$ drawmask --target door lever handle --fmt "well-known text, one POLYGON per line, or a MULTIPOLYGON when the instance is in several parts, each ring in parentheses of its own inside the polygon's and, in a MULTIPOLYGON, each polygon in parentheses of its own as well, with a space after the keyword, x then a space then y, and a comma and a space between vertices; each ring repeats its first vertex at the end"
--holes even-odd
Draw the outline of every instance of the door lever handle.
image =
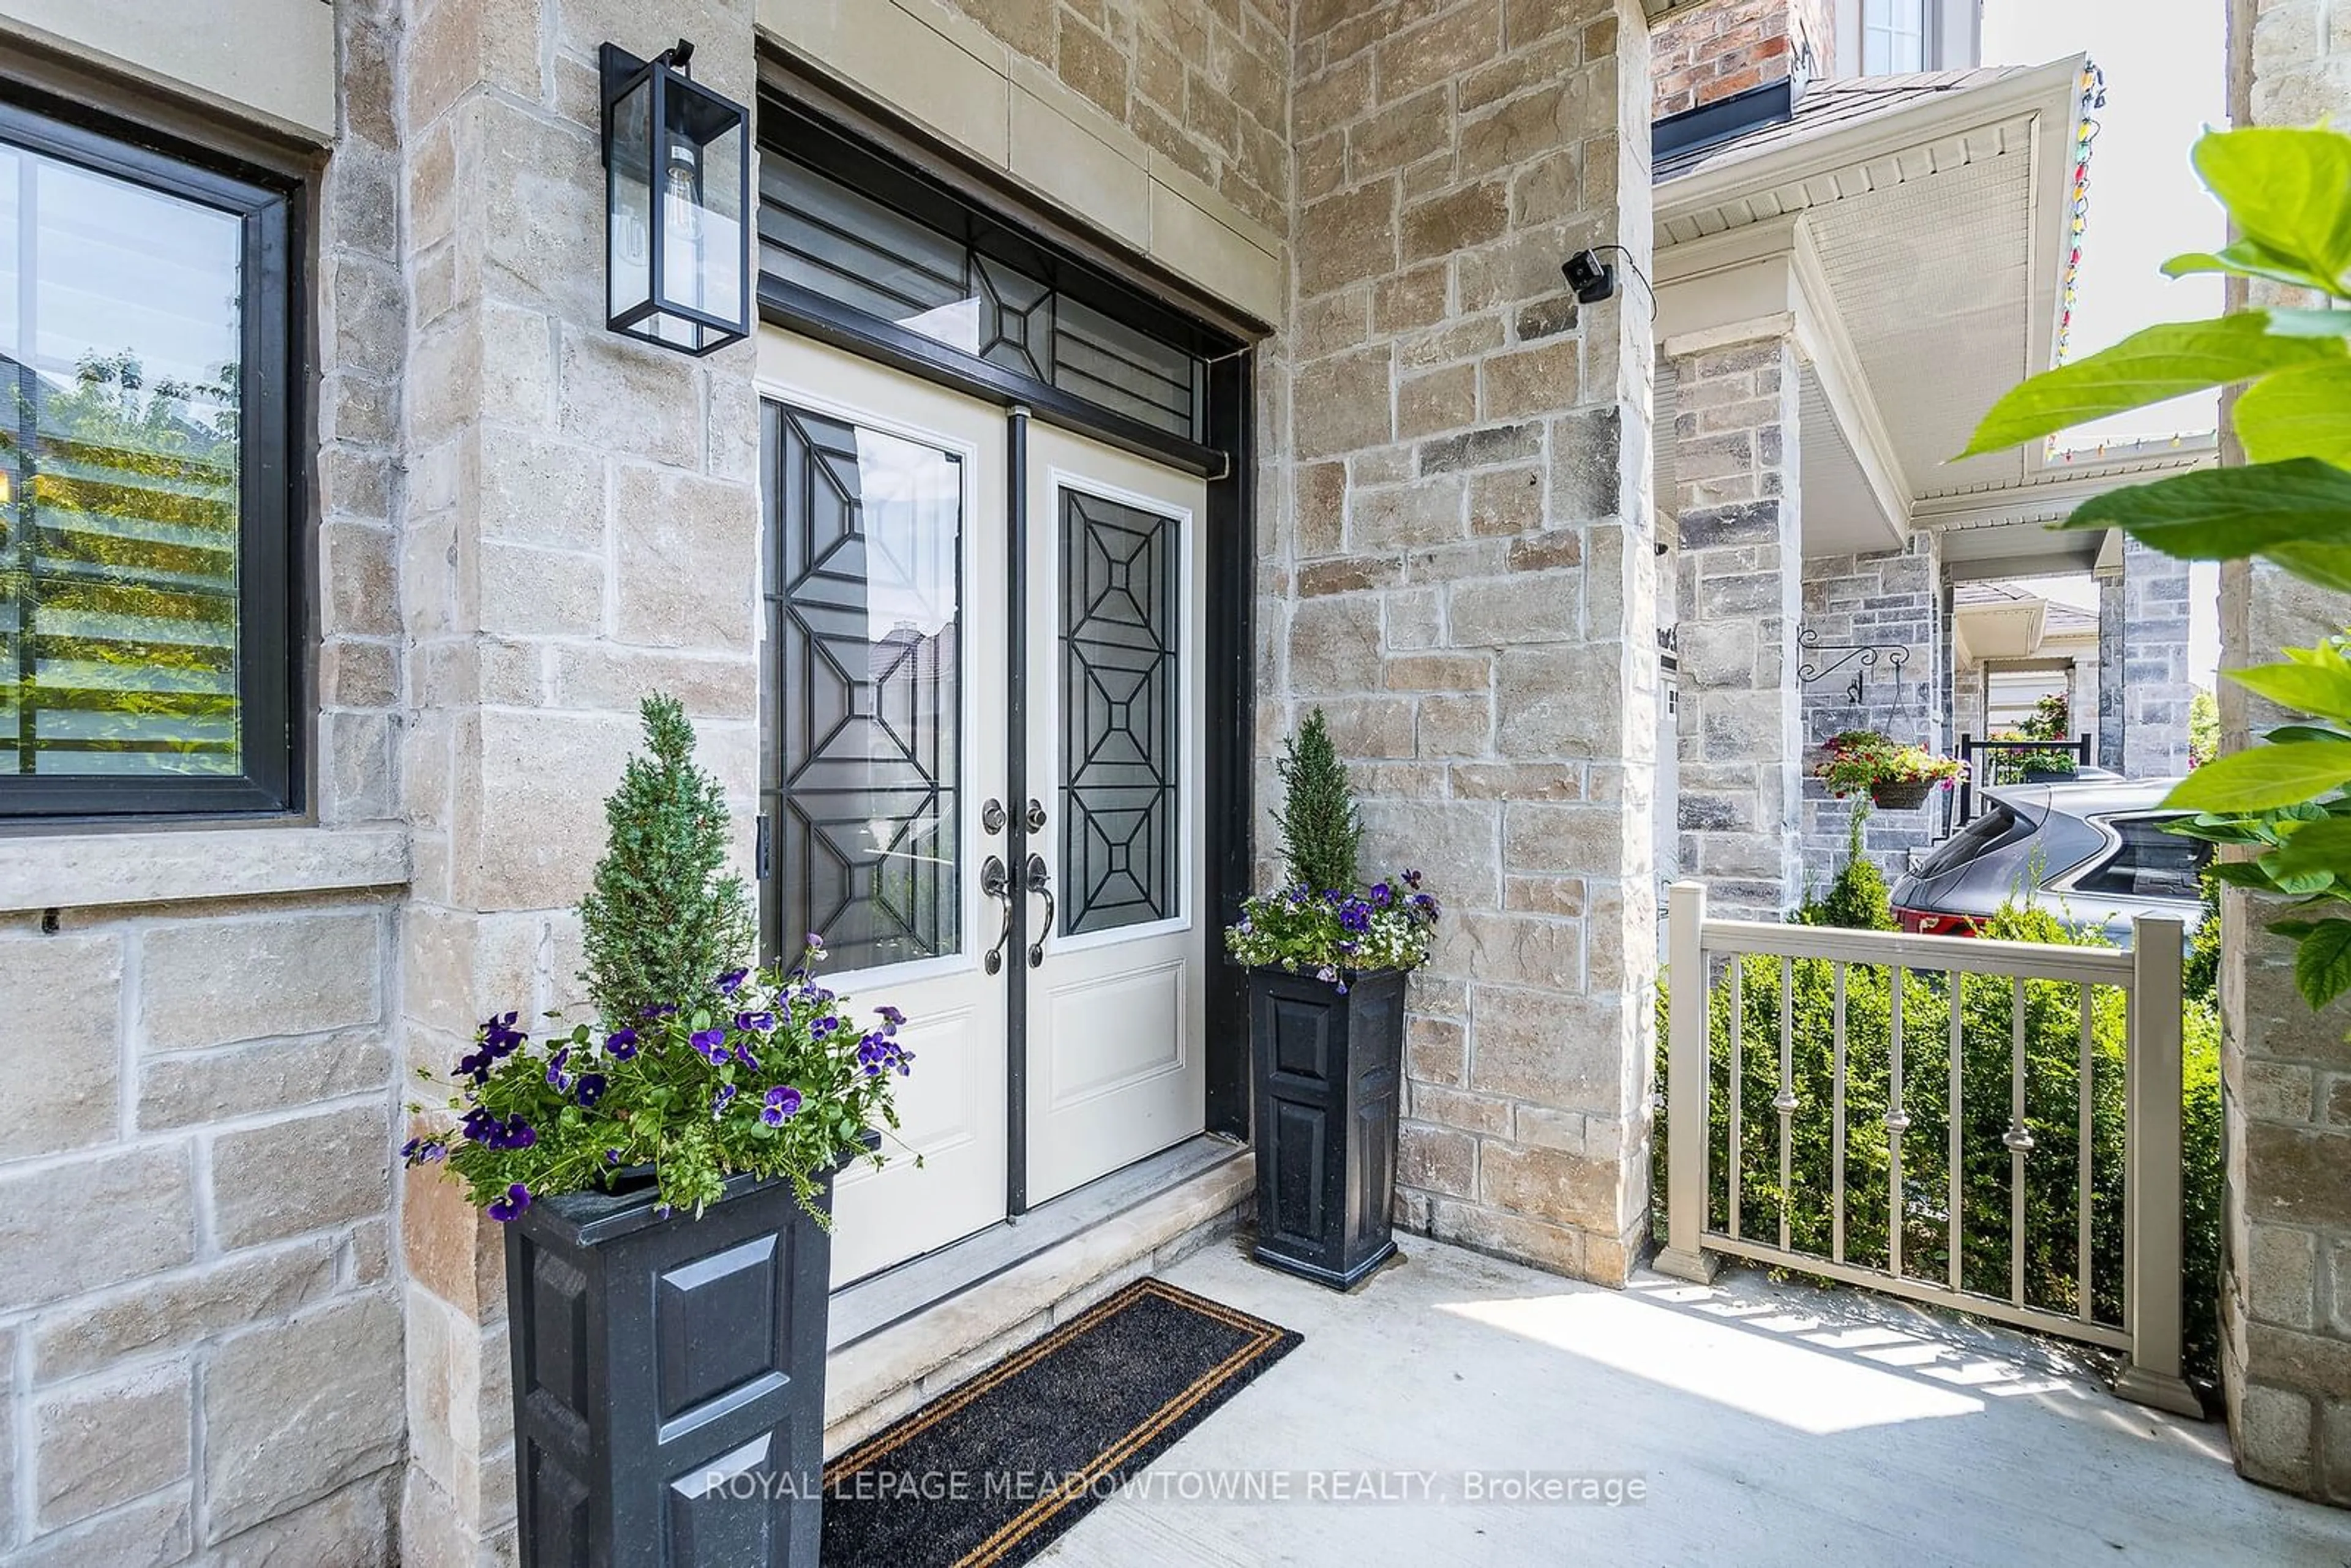
POLYGON ((1046 902, 1044 918, 1036 938, 1028 948, 1028 962, 1030 968, 1041 967, 1045 938, 1053 929, 1056 907, 1054 895, 1050 884, 1050 869, 1041 854, 1032 854, 1028 861, 1026 871, 1026 886, 1029 893, 1043 894, 1046 902))
POLYGON ((998 936, 985 955, 983 963, 984 972, 992 977, 1001 971, 1005 949, 1010 937, 1013 915, 1012 894, 1008 868, 1000 857, 989 855, 981 869, 981 886, 984 894, 999 901, 1002 906, 1002 918, 998 936))

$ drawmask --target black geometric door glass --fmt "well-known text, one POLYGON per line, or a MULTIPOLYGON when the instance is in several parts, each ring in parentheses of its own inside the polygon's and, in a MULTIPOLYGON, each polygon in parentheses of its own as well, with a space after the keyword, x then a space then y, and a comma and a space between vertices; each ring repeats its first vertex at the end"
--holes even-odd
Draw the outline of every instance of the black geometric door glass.
POLYGON ((1062 571, 1062 932, 1072 936, 1180 916, 1182 892, 1178 848, 1180 522, 1087 494, 1064 489, 1061 496, 1062 571))
POLYGON ((795 952, 805 932, 821 933, 839 969, 863 969, 959 951, 960 579, 963 465, 956 455, 804 411, 785 408, 781 417, 777 589, 781 663, 779 868, 783 951, 795 952))

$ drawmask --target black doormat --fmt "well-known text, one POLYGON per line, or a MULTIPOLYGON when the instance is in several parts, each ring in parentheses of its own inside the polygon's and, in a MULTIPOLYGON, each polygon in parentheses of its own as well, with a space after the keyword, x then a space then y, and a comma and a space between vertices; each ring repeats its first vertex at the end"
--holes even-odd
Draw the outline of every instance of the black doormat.
POLYGON ((826 1568, 969 1568, 1024 1563, 1301 1342, 1300 1334, 1148 1277, 1137 1281, 961 1387, 897 1422, 825 1467, 821 1561, 826 1568))

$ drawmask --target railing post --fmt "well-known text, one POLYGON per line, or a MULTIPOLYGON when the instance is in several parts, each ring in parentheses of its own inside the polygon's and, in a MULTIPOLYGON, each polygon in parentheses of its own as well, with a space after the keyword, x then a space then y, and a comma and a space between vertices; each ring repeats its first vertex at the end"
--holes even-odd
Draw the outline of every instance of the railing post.
POLYGON ((2143 915, 2134 921, 2126 1084, 2126 1323, 2131 1338, 2130 1363, 2116 1382, 2117 1394, 2139 1403, 2182 1415, 2201 1416, 2201 1406, 2182 1377, 2182 989, 2183 924, 2175 917, 2143 915))
POLYGON ((1964 769, 1958 790, 1958 827, 1964 828, 1971 819, 1972 793, 1975 785, 1974 738, 1970 733, 1961 732, 1959 752, 1964 769))
POLYGON ((1701 1283, 1712 1281, 1718 1261, 1699 1248, 1708 1210, 1707 1167, 1710 1067, 1710 989, 1701 936, 1708 898, 1703 883, 1686 882, 1673 884, 1668 894, 1668 1022, 1667 1104, 1668 1144, 1667 1239, 1654 1262, 1659 1272, 1701 1283))

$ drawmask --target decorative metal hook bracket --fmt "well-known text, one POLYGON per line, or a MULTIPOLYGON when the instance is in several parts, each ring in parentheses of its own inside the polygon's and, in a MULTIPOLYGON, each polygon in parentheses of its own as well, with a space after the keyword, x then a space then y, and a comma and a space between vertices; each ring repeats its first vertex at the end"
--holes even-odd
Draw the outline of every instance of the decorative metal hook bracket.
POLYGON ((1796 639, 1803 658, 1797 674, 1800 681, 1808 682, 1822 679, 1850 664, 1856 668, 1845 693, 1848 705, 1858 706, 1863 702, 1867 672, 1882 659, 1898 678, 1912 652, 1904 644, 1823 644, 1816 630, 1803 629, 1796 639), (1821 655, 1838 655, 1823 664, 1821 655))

